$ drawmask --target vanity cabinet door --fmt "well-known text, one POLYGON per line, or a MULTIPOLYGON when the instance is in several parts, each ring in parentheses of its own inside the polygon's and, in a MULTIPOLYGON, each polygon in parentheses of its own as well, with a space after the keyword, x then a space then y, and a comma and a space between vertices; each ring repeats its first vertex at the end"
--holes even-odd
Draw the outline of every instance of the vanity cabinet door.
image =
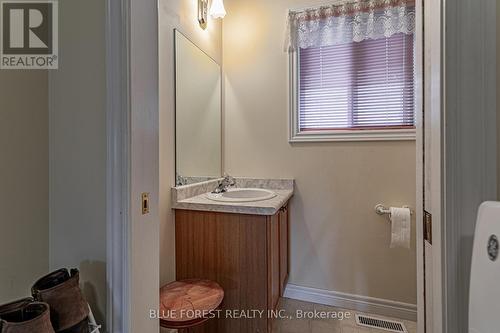
POLYGON ((284 206, 279 213, 279 235, 280 257, 280 295, 283 296, 286 286, 288 278, 289 272, 289 218, 288 207, 284 206))

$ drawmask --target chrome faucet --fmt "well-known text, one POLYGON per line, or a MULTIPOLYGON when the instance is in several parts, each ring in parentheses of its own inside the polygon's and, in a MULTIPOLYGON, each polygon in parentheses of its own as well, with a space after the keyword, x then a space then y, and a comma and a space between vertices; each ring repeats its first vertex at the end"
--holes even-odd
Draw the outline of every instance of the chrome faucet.
POLYGON ((220 181, 218 185, 212 192, 213 193, 217 193, 215 194, 227 192, 228 187, 235 186, 236 182, 234 178, 226 174, 225 174, 224 178, 220 181))

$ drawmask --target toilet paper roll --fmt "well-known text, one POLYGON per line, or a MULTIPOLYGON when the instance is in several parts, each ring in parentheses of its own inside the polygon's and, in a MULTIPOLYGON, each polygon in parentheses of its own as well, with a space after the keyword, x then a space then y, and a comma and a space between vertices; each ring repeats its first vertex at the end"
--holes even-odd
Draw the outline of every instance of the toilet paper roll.
POLYGON ((390 207, 390 216, 392 228, 391 233, 391 243, 390 247, 395 248, 399 247, 410 249, 411 227, 411 212, 409 208, 402 208, 390 207))

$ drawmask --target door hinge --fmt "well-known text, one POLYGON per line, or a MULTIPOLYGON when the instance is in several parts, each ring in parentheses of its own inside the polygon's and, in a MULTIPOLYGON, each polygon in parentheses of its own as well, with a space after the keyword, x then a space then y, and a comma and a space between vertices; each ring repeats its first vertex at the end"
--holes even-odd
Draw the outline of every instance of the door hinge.
POLYGON ((423 223, 424 233, 424 240, 428 241, 431 245, 432 243, 432 214, 424 210, 424 219, 423 223))

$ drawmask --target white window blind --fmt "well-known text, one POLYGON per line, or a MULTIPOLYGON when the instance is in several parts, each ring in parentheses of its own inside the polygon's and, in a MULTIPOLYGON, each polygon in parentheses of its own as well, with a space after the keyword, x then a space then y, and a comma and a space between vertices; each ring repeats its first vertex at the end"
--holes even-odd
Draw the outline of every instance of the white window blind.
POLYGON ((334 45, 299 49, 298 53, 299 75, 298 123, 300 131, 397 129, 414 128, 414 34, 397 33, 388 38, 370 39, 359 42, 352 42, 334 45))

